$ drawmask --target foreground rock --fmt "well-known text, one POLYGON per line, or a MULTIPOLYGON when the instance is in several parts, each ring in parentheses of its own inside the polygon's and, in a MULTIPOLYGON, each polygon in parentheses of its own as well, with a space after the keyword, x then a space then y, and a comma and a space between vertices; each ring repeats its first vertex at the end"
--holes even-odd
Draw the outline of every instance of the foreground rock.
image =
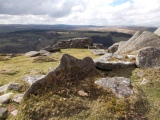
POLYGON ((39 94, 37 93, 39 89, 42 91, 43 91, 45 87, 51 87, 51 88, 55 86, 64 86, 68 83, 66 82, 77 83, 79 81, 88 77, 92 77, 100 75, 99 71, 95 68, 95 65, 93 61, 90 57, 84 57, 86 58, 82 59, 83 60, 75 58, 67 54, 64 54, 61 59, 60 62, 59 66, 53 71, 52 71, 49 73, 43 78, 33 83, 27 91, 25 92, 24 97, 29 97, 31 93, 32 94, 39 94))
POLYGON ((133 94, 133 92, 131 88, 131 83, 129 78, 121 77, 116 77, 112 78, 102 78, 99 80, 95 81, 95 85, 96 84, 101 87, 105 89, 107 88, 113 91, 113 92, 116 96, 120 98, 125 97, 125 98, 128 97, 133 94))
POLYGON ((11 93, 7 93, 5 94, 0 96, 0 104, 4 104, 9 102, 10 98, 13 93, 9 92, 11 93))
POLYGON ((13 83, 15 84, 8 84, 0 87, 0 93, 3 93, 7 91, 8 90, 18 90, 19 88, 19 84, 17 83, 13 83))
POLYGON ((104 55, 105 53, 104 49, 91 49, 92 54, 97 55, 104 55))
POLYGON ((5 120, 6 118, 7 108, 0 107, 0 120, 5 120))
POLYGON ((142 49, 141 49, 138 54, 136 58, 136 65, 139 67, 143 68, 147 68, 150 67, 148 68, 155 67, 160 67, 160 50, 157 49, 152 47, 147 47, 142 49))

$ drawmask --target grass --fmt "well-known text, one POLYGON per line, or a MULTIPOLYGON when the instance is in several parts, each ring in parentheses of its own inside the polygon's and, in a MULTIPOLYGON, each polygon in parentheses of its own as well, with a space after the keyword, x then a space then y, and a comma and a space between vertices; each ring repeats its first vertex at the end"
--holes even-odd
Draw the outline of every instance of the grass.
MULTIPOLYGON (((88 78, 79 82, 77 82, 76 86, 71 84, 67 84, 60 87, 55 85, 53 89, 49 88, 37 95, 31 95, 30 99, 26 99, 19 105, 15 103, 10 103, 3 106, 9 107, 9 111, 19 109, 19 114, 15 117, 8 114, 8 120, 30 120, 68 120, 127 120, 131 120, 135 118, 152 120, 151 119, 157 120, 160 119, 160 82, 160 69, 156 68, 143 69, 137 68, 130 68, 126 69, 119 69, 111 71, 101 71, 104 76, 110 77, 121 76, 126 77, 131 79, 132 84, 133 88, 135 94, 129 98, 125 99, 120 99, 116 98, 114 94, 109 90, 103 90, 94 85, 94 80, 99 78, 88 78), (144 77, 150 81, 145 85, 140 85, 142 78, 137 75, 138 71, 142 71, 144 77), (80 96, 77 92, 81 90, 85 91, 90 96, 80 96)), ((62 55, 62 54, 67 53, 77 58, 83 58, 87 56, 94 58, 98 57, 91 54, 90 50, 86 49, 63 49, 58 53, 52 53, 52 58, 57 61, 49 62, 34 63, 33 58, 29 57, 25 57, 23 54, 4 61, 0 61, 0 86, 10 83, 20 83, 20 90, 17 92, 23 92, 27 89, 29 85, 22 81, 23 76, 28 75, 36 75, 47 74, 49 71, 49 67, 53 68, 57 66, 62 55)))

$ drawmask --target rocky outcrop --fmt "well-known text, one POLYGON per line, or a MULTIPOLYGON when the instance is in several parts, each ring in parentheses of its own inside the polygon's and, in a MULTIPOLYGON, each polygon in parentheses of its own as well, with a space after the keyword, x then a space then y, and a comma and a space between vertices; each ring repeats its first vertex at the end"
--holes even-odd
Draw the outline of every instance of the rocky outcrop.
POLYGON ((59 66, 53 71, 49 72, 45 77, 33 83, 26 92, 25 91, 24 97, 29 97, 31 93, 32 94, 37 94, 38 90, 40 89, 42 92, 44 87, 50 86, 51 88, 55 86, 64 86, 68 83, 66 82, 77 82, 88 77, 100 75, 99 71, 95 68, 95 65, 93 61, 90 57, 84 57, 86 58, 82 59, 83 60, 75 58, 67 54, 64 54, 61 59, 60 62, 59 66))
POLYGON ((160 36, 160 26, 154 33, 158 36, 160 36))
POLYGON ((95 81, 95 85, 96 84, 104 89, 107 89, 105 88, 112 90, 112 91, 117 97, 121 98, 122 97, 126 97, 124 98, 128 97, 133 94, 133 92, 131 88, 131 83, 129 78, 121 77, 115 77, 113 78, 102 78, 99 80, 95 81))
POLYGON ((150 67, 148 68, 153 67, 160 67, 160 50, 157 49, 152 47, 147 47, 142 49, 141 49, 138 54, 136 58, 136 65, 139 67, 143 68, 147 68, 150 67))
POLYGON ((156 34, 146 31, 144 31, 141 35, 140 32, 136 32, 134 36, 125 43, 124 46, 123 45, 120 51, 119 49, 116 53, 115 51, 115 55, 120 54, 127 54, 143 48, 146 47, 150 47, 148 46, 153 47, 159 49, 160 49, 160 40, 159 36, 156 35, 156 34))
POLYGON ((119 42, 114 44, 108 48, 108 53, 113 53, 111 54, 115 53, 118 49, 122 49, 120 48, 127 42, 125 41, 121 41, 119 42))

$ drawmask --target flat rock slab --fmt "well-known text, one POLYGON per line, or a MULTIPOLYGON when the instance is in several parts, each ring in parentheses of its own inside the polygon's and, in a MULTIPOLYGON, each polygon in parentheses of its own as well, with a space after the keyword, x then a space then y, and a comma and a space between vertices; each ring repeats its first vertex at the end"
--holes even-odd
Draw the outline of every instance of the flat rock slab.
POLYGON ((129 78, 121 77, 115 77, 113 78, 102 78, 99 80, 95 81, 95 85, 96 84, 104 89, 108 88, 108 89, 112 90, 115 95, 119 98, 126 97, 124 98, 128 97, 133 94, 133 92, 131 88, 131 83, 129 78))
POLYGON ((91 49, 92 54, 97 55, 104 55, 105 53, 104 49, 91 49))
POLYGON ((30 57, 34 57, 40 55, 40 53, 36 51, 29 51, 31 52, 27 52, 25 55, 25 56, 30 57))
POLYGON ((0 107, 0 119, 3 119, 1 120, 6 119, 4 117, 8 110, 7 109, 7 108, 0 107))
POLYGON ((0 96, 0 103, 3 104, 7 103, 8 102, 10 98, 13 93, 9 92, 11 93, 7 93, 5 94, 0 96))
POLYGON ((17 83, 13 83, 15 84, 8 84, 0 87, 0 93, 3 93, 7 91, 8 90, 18 90, 19 88, 19 84, 17 83))
POLYGON ((39 80, 45 77, 45 75, 41 75, 39 76, 24 76, 23 79, 25 81, 31 85, 38 80, 39 80))
POLYGON ((23 98, 23 95, 25 94, 18 94, 11 100, 13 101, 20 104, 23 98))
POLYGON ((95 61, 95 64, 97 68, 105 70, 111 70, 125 68, 129 68, 136 67, 136 66, 135 62, 131 62, 121 61, 95 61))

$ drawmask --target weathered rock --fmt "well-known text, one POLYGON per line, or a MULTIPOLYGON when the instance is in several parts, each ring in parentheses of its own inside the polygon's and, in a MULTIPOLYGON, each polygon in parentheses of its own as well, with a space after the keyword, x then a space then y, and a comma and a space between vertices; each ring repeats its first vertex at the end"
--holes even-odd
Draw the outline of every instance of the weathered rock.
POLYGON ((25 94, 18 94, 15 96, 14 97, 12 100, 12 101, 20 104, 23 98, 23 95, 25 94))
POLYGON ((100 58, 96 58, 95 57, 94 62, 102 61, 103 62, 108 61, 112 58, 112 54, 110 53, 106 53, 105 55, 98 57, 100 58))
POLYGON ((136 58, 136 65, 141 68, 145 68, 156 67, 160 67, 160 50, 157 49, 152 47, 148 47, 141 49, 138 54, 136 58))
POLYGON ((121 61, 95 61, 95 64, 97 68, 105 70, 111 70, 125 68, 131 68, 134 67, 132 68, 136 67, 135 62, 131 62, 121 61))
POLYGON ((93 48, 96 49, 104 49, 104 48, 103 44, 97 43, 93 43, 93 48))
POLYGON ((0 107, 0 120, 5 120, 6 118, 6 114, 8 110, 7 109, 7 108, 0 107))
POLYGON ((160 36, 160 26, 154 33, 158 36, 160 36))
POLYGON ((108 53, 112 53, 112 54, 116 52, 118 50, 119 44, 120 43, 116 43, 114 44, 108 48, 108 53))
POLYGON ((3 104, 8 102, 10 98, 13 93, 9 92, 11 93, 7 93, 5 94, 0 96, 0 103, 3 104))
POLYGON ((0 93, 3 93, 7 91, 8 90, 18 90, 19 88, 19 84, 17 83, 13 83, 15 84, 8 84, 0 87, 0 93))
POLYGON ((27 52, 25 55, 25 56, 30 57, 34 57, 40 55, 40 53, 36 51, 29 51, 31 52, 27 52))
POLYGON ((146 31, 144 31, 141 35, 139 31, 139 34, 138 32, 130 39, 125 43, 121 50, 117 50, 119 51, 115 52, 115 56, 117 54, 126 54, 136 51, 145 47, 154 47, 158 49, 160 49, 160 40, 159 36, 156 35, 156 34, 146 31))
POLYGON ((18 110, 15 110, 10 113, 14 116, 17 116, 18 112, 18 110))
POLYGON ((49 51, 45 50, 40 50, 39 52, 41 56, 51 56, 52 55, 49 51))
POLYGON ((86 78, 87 77, 96 76, 100 75, 99 71, 96 69, 93 60, 89 57, 84 57, 86 58, 82 59, 83 60, 75 58, 67 54, 63 54, 62 58, 61 58, 59 66, 53 71, 49 72, 45 77, 40 79, 32 84, 29 89, 25 92, 24 97, 29 97, 31 93, 32 94, 39 94, 35 92, 39 91, 38 90, 39 88, 42 92, 47 86, 53 87, 56 86, 65 86, 67 82, 77 82, 81 80, 86 78))
POLYGON ((45 77, 45 75, 40 75, 38 76, 24 76, 23 79, 25 81, 31 85, 38 80, 39 80, 45 77))
POLYGON ((107 88, 113 91, 113 92, 118 98, 125 97, 125 98, 128 97, 133 94, 133 92, 131 88, 131 83, 129 78, 121 77, 115 77, 113 78, 102 78, 99 80, 95 81, 95 85, 96 84, 101 87, 105 89, 107 88))
POLYGON ((97 55, 104 55, 105 53, 104 49, 91 49, 92 54, 97 55))

